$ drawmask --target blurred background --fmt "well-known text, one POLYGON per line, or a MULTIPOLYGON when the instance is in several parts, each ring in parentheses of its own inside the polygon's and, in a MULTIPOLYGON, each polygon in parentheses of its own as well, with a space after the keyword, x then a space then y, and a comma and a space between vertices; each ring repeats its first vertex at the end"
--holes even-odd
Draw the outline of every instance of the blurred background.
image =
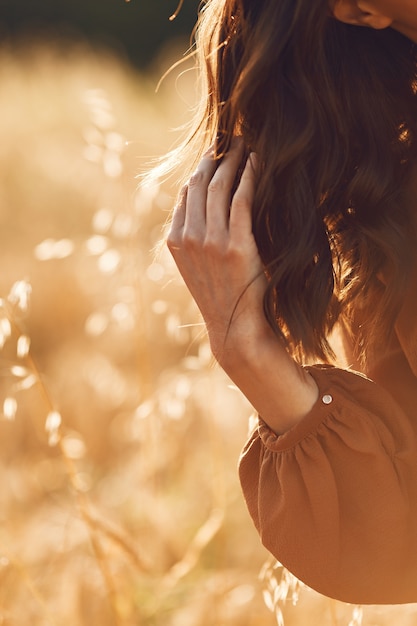
MULTIPOLYGON (((272 561, 260 545, 242 501, 235 467, 248 431, 251 408, 212 361, 201 321, 165 249, 155 253, 176 194, 175 181, 139 188, 137 175, 177 142, 198 95, 192 60, 170 74, 156 94, 159 77, 188 50, 198 7, 194 0, 186 0, 176 20, 169 21, 178 3, 167 0, 0 0, 0 441, 0 626, 35 626, 267 626, 275 624, 391 624, 393 612, 344 606, 320 597, 301 586, 272 561)), ((411 608, 401 616, 401 625, 415 624, 411 608)))
POLYGON ((178 6, 178 0, 87 0, 37 0, 2 0, 0 4, 1 9, 0 24, 0 35, 14 40, 24 37, 50 37, 77 40, 81 38, 88 39, 90 43, 111 48, 127 61, 139 68, 145 69, 151 65, 156 55, 165 47, 167 42, 176 39, 181 40, 181 44, 190 41, 191 32, 196 20, 198 8, 198 0, 185 0, 175 20, 169 21, 170 16, 174 15, 178 6))

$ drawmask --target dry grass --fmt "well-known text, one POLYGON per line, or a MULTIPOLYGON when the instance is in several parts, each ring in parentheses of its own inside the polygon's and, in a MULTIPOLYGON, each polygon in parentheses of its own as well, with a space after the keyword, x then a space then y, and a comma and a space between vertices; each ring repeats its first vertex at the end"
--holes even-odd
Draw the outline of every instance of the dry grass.
MULTIPOLYGON (((272 565, 262 568, 268 556, 259 545, 241 498, 236 472, 237 457, 246 435, 250 408, 212 362, 198 316, 167 254, 155 260, 152 253, 170 208, 174 191, 167 188, 137 192, 135 174, 149 157, 169 148, 174 138, 168 129, 188 117, 184 99, 192 99, 193 75, 182 77, 177 96, 171 78, 156 97, 151 90, 156 81, 136 75, 110 56, 79 47, 29 45, 11 53, 5 46, 0 53, 0 205, 1 209, 0 340, 2 350, 0 395, 1 421, 0 624, 6 626, 140 626, 271 626, 285 619, 285 625, 361 624, 361 611, 325 600, 284 576, 282 580, 272 565)), ((366 609, 363 625, 397 623, 397 609, 366 609)), ((416 623, 413 609, 401 611, 401 625, 416 623)))

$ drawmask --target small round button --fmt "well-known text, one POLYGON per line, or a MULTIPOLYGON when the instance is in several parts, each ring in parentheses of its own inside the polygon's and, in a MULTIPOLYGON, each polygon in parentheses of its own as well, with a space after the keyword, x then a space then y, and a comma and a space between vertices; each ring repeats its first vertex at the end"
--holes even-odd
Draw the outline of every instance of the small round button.
POLYGON ((327 394, 322 397, 322 402, 326 405, 328 405, 332 403, 333 401, 333 397, 329 394, 327 394))

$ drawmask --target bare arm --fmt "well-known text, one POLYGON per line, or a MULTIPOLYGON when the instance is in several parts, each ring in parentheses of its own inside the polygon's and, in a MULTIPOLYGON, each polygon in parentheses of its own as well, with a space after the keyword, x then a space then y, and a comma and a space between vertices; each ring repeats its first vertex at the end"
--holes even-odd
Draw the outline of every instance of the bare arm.
POLYGON ((281 434, 301 420, 311 409, 317 400, 318 392, 315 382, 289 355, 264 318, 262 303, 266 280, 252 231, 251 211, 254 194, 254 180, 255 154, 249 158, 237 189, 232 198, 233 183, 243 155, 243 143, 236 139, 231 149, 219 166, 211 154, 207 154, 202 160, 196 172, 182 191, 175 210, 168 240, 168 246, 183 277, 202 314, 207 327, 212 352, 222 367, 262 417, 276 433, 281 434))

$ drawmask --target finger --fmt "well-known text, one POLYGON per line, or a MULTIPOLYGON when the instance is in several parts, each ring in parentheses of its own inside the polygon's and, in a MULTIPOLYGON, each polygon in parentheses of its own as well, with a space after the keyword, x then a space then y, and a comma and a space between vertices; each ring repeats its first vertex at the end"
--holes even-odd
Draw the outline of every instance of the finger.
POLYGON ((232 143, 231 147, 216 170, 209 184, 207 194, 207 212, 206 216, 207 228, 207 236, 214 236, 223 232, 228 229, 230 207, 232 196, 232 191, 240 165, 241 165, 245 149, 243 140, 240 138, 235 138, 232 143))
POLYGON ((198 236, 205 233, 206 225, 206 213, 207 189, 210 181, 217 167, 218 163, 214 156, 213 150, 211 150, 202 157, 197 169, 188 182, 187 197, 184 230, 191 236, 198 236))
POLYGON ((181 190, 178 196, 177 202, 172 217, 171 228, 175 230, 180 230, 184 227, 186 211, 186 206, 188 191, 187 185, 184 185, 181 190))
POLYGON ((181 241, 185 221, 187 196, 188 190, 187 185, 185 185, 180 192, 173 212, 171 222, 169 226, 167 241, 168 245, 171 250, 179 249, 181 241))
POLYGON ((257 158, 256 153, 251 153, 246 163, 238 186, 232 200, 229 222, 230 231, 233 231, 238 238, 252 232, 252 210, 255 193, 257 158))

